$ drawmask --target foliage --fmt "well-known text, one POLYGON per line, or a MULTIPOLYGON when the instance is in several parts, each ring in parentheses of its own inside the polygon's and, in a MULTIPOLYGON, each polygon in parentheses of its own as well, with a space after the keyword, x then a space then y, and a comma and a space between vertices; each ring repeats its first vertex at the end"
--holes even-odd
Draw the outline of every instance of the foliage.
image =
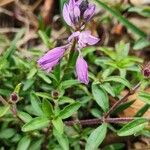
MULTIPOLYGON (((87 60, 89 67, 89 75, 90 81, 88 85, 81 84, 78 80, 75 79, 74 70, 75 62, 77 58, 76 54, 72 54, 70 58, 68 52, 61 62, 61 63, 56 66, 51 73, 47 73, 41 70, 37 64, 38 58, 43 55, 43 51, 35 46, 26 50, 26 52, 29 56, 27 57, 21 52, 17 46, 19 40, 25 35, 26 29, 21 29, 15 36, 11 42, 7 37, 0 35, 0 40, 9 41, 2 45, 3 52, 0 58, 0 101, 3 103, 0 103, 0 149, 6 148, 13 150, 36 150, 44 149, 67 150, 71 149, 78 150, 82 149, 91 150, 97 150, 99 147, 107 150, 114 149, 120 149, 124 147, 124 143, 117 143, 105 146, 101 146, 109 131, 116 133, 118 136, 141 135, 146 132, 145 136, 150 136, 148 120, 143 117, 144 113, 149 109, 150 103, 150 94, 144 90, 149 86, 149 78, 145 78, 142 74, 139 64, 143 63, 143 59, 136 56, 136 51, 132 49, 138 50, 149 45, 144 32, 140 29, 131 23, 123 16, 108 5, 98 0, 94 0, 100 5, 97 5, 107 10, 104 14, 109 21, 109 15, 107 11, 127 28, 132 31, 132 34, 137 34, 140 38, 138 44, 133 35, 132 42, 127 42, 123 39, 111 46, 111 44, 93 46, 82 49, 83 55, 87 60), (108 113, 112 106, 111 99, 119 100, 123 97, 122 92, 128 90, 131 95, 132 89, 139 81, 141 87, 138 96, 145 104, 129 122, 125 122, 125 124, 115 122, 113 119, 119 118, 119 113, 131 106, 135 100, 128 102, 124 102, 113 110, 109 117, 105 119, 105 114, 108 113), (17 101, 13 101, 12 94, 16 94, 18 97, 17 101), (116 127, 113 123, 119 124, 116 127), (91 123, 93 118, 93 124, 91 123)), ((39 29, 37 36, 37 41, 44 45, 47 49, 55 47, 54 39, 46 33, 46 29, 39 29)), ((149 17, 149 14, 146 8, 133 8, 128 9, 129 12, 136 12, 143 16, 149 17)), ((104 23, 103 21, 98 18, 97 22, 104 23)), ((60 1, 62 6, 65 1, 60 1)))

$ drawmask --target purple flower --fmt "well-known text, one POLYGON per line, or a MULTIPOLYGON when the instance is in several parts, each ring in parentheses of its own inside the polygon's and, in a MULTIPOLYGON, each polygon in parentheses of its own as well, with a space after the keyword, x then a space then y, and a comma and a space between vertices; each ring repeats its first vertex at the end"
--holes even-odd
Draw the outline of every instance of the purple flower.
POLYGON ((81 83, 88 84, 89 83, 88 74, 88 66, 86 62, 83 58, 82 56, 78 56, 76 63, 76 71, 78 78, 78 79, 81 83))
POLYGON ((69 43, 73 38, 76 38, 78 41, 79 48, 83 48, 87 46, 88 45, 94 45, 99 42, 100 39, 96 37, 92 36, 90 31, 81 31, 83 32, 76 31, 78 32, 74 32, 68 39, 69 43))
POLYGON ((67 47, 68 47, 68 45, 66 46, 57 47, 53 49, 48 52, 42 57, 38 60, 38 63, 41 68, 46 71, 49 72, 51 71, 53 67, 57 65, 59 61, 63 56, 67 47))
POLYGON ((68 4, 64 4, 63 13, 64 20, 65 20, 68 25, 73 27, 73 28, 77 26, 80 27, 84 24, 81 23, 82 20, 85 24, 85 22, 90 21, 90 20, 93 16, 95 12, 95 5, 90 4, 85 0, 69 0, 69 3, 68 4))
POLYGON ((64 5, 63 11, 63 15, 64 19, 68 25, 73 27, 79 22, 80 14, 79 3, 74 0, 70 0, 69 3, 64 5))
POLYGON ((94 16, 95 10, 95 5, 89 4, 87 9, 85 11, 83 15, 83 16, 85 20, 86 21, 90 21, 90 19, 94 16))

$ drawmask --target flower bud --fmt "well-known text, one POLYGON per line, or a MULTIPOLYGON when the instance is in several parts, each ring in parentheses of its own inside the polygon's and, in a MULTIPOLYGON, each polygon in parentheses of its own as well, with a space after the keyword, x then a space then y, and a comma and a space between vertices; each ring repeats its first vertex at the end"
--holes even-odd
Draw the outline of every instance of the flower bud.
POLYGON ((17 103, 19 99, 19 97, 16 92, 13 92, 10 96, 10 102, 13 103, 17 103))
POLYGON ((150 76, 150 62, 148 62, 148 64, 143 68, 142 72, 145 77, 149 78, 150 76))
POLYGON ((80 56, 77 58, 76 67, 76 74, 77 72, 78 79, 81 83, 88 84, 89 83, 88 74, 88 66, 86 62, 83 58, 84 57, 80 56))
POLYGON ((53 99, 58 99, 59 95, 59 92, 55 90, 53 91, 52 91, 51 95, 53 99))

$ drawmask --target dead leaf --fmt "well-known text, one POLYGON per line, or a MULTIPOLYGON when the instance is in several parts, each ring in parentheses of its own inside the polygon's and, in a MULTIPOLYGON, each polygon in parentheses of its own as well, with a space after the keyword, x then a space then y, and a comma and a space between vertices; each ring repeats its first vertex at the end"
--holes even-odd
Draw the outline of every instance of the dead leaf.
POLYGON ((15 1, 16 0, 0 0, 0 7, 2 7, 11 3, 15 1))
MULTIPOLYGON (((138 98, 138 91, 137 93, 130 96, 129 95, 128 101, 135 100, 135 101, 131 106, 126 109, 121 113, 118 115, 121 117, 133 117, 146 103, 139 99, 138 98)), ((150 115, 150 109, 142 116, 147 117, 149 117, 150 115)), ((123 91, 122 94, 122 96, 126 95, 127 91, 123 91)), ((150 89, 147 89, 146 92, 150 92, 150 89)))

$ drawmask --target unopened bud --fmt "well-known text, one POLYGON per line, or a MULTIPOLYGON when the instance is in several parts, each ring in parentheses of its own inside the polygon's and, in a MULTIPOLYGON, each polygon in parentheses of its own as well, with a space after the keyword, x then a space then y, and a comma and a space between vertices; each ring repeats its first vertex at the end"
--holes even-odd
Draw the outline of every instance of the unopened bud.
POLYGON ((53 91, 52 92, 51 96, 52 94, 52 98, 57 99, 58 99, 59 95, 59 92, 55 90, 53 91))
POLYGON ((15 103, 17 103, 19 99, 18 95, 16 94, 18 93, 13 92, 10 96, 10 102, 15 103))
POLYGON ((87 0, 83 0, 85 1, 82 1, 79 7, 80 9, 81 15, 85 14, 84 13, 87 9, 89 4, 87 0))
POLYGON ((149 61, 147 65, 145 65, 145 68, 144 66, 142 71, 144 76, 148 78, 150 77, 150 63, 149 61))

